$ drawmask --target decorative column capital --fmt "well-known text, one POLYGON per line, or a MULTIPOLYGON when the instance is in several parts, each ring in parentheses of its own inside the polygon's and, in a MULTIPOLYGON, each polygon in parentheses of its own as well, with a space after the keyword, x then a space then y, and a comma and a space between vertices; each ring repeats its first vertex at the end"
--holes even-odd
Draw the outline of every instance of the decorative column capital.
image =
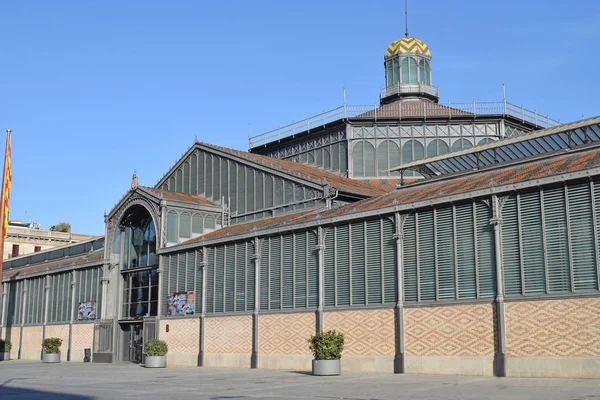
POLYGON ((491 218, 489 223, 493 226, 501 226, 502 224, 502 218, 498 218, 494 217, 496 218, 491 218))
POLYGON ((326 246, 323 244, 317 244, 315 247, 316 250, 320 251, 325 250, 326 246))

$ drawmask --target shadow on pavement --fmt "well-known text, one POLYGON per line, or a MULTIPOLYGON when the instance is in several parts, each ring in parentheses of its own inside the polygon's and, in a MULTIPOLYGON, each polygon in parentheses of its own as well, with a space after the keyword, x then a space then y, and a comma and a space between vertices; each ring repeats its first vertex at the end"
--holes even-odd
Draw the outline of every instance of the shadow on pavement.
POLYGON ((58 400, 77 400, 92 399, 91 396, 76 395, 51 392, 28 389, 6 386, 8 384, 12 381, 18 380, 20 379, 11 379, 0 384, 0 399, 5 400, 27 400, 31 399, 58 400))

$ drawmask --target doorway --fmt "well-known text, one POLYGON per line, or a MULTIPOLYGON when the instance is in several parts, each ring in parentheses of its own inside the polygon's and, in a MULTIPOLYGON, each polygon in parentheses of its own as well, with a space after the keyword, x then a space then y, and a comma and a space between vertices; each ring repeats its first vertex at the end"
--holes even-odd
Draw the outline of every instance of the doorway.
POLYGON ((121 355, 121 360, 139 364, 143 364, 143 324, 141 323, 121 323, 121 334, 122 338, 121 355))

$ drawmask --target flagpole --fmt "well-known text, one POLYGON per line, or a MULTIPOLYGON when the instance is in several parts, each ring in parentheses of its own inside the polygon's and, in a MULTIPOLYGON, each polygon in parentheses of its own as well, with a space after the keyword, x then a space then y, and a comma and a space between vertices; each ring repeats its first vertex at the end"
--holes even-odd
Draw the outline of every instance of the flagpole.
MULTIPOLYGON (((10 142, 11 130, 7 128, 6 133, 6 143, 5 150, 4 165, 2 179, 2 192, 0 210, 0 220, 2 225, 0 237, 0 251, 2 252, 0 258, 0 283, 1 283, 3 275, 4 244, 4 242, 8 227, 5 224, 5 219, 9 217, 6 214, 8 210, 6 204, 8 193, 6 186, 7 184, 7 161, 9 156, 10 148, 10 142)), ((2 293, 2 285, 0 284, 0 297, 2 293)))

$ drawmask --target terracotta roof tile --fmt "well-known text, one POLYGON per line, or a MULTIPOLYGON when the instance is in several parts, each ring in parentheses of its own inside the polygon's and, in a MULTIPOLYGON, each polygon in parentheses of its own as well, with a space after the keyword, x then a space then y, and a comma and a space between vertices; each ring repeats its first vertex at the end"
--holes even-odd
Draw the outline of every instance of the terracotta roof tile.
POLYGON ((341 192, 363 196, 375 196, 380 195, 386 192, 385 190, 375 187, 366 182, 352 179, 316 168, 302 163, 279 159, 248 152, 236 150, 214 145, 203 143, 204 146, 233 155, 258 164, 275 169, 281 172, 287 173, 320 185, 327 183, 341 192))
POLYGON ((436 117, 441 118, 449 117, 451 113, 452 117, 463 116, 472 116, 473 114, 455 108, 425 100, 412 99, 408 100, 400 100, 387 104, 382 105, 377 108, 354 117, 355 119, 367 118, 371 119, 375 117, 380 118, 421 118, 425 117, 432 118, 436 117))
POLYGON ((143 187, 144 189, 149 191, 167 200, 178 201, 188 203, 204 205, 211 206, 217 206, 215 204, 204 198, 197 195, 186 194, 178 192, 173 192, 165 190, 147 187, 143 187))

